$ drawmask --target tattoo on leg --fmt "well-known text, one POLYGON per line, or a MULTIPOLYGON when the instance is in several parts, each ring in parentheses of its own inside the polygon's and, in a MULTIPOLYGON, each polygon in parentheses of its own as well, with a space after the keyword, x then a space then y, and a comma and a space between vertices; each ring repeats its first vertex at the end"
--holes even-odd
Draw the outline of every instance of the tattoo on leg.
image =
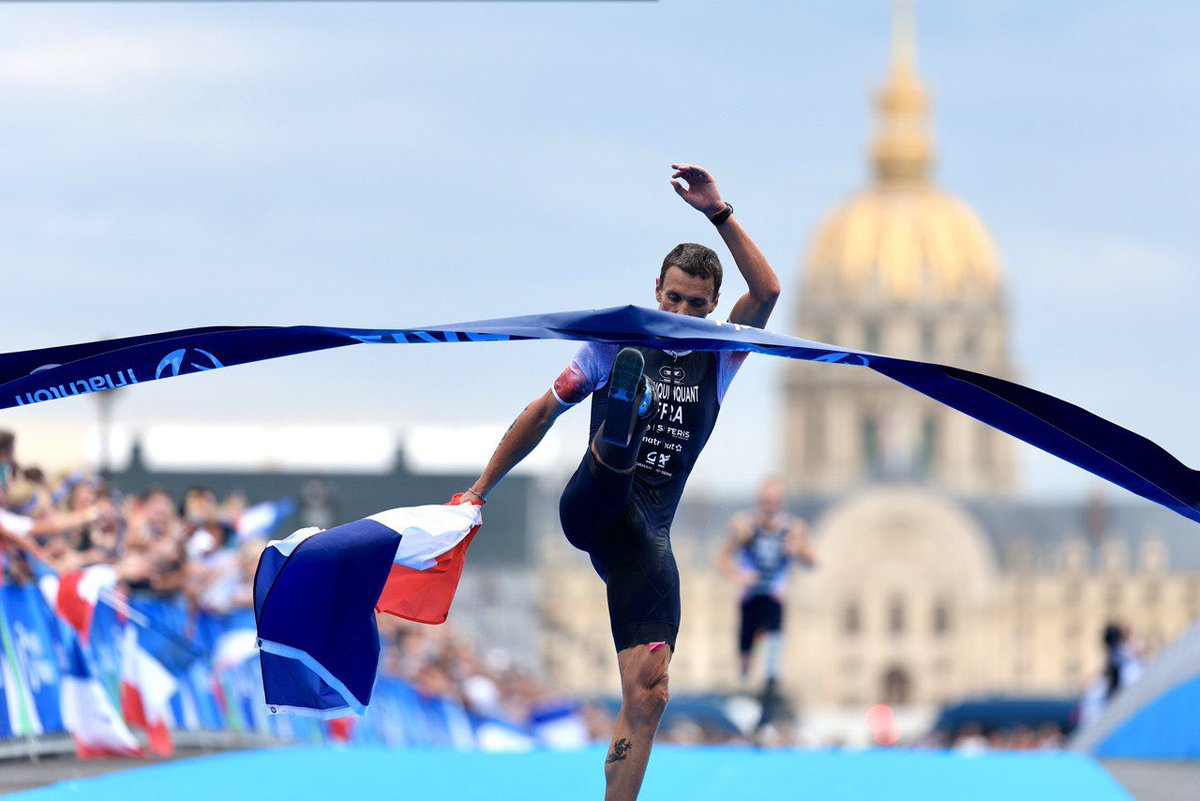
POLYGON ((606 764, 612 763, 625 760, 632 747, 632 743, 628 739, 622 738, 616 742, 606 760, 606 764))

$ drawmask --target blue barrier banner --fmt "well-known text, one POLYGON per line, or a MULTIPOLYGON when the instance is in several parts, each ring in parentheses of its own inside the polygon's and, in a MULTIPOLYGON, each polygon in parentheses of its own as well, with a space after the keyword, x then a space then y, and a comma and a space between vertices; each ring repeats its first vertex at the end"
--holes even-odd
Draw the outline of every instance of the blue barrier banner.
MULTIPOLYGON (((128 603, 142 623, 131 622, 104 603, 97 606, 85 652, 94 673, 118 709, 125 627, 138 624, 138 641, 173 673, 180 689, 171 701, 175 730, 229 731, 264 735, 295 742, 324 743, 332 738, 323 720, 267 714, 260 663, 253 645, 255 638, 253 609, 243 609, 224 615, 190 612, 183 601, 136 595, 128 603)), ((66 636, 75 637, 34 586, 0 586, 0 739, 65 733, 60 695, 66 636)), ((379 677, 369 715, 354 722, 350 737, 353 742, 406 746, 434 746, 475 747, 475 729, 487 721, 471 721, 458 701, 425 696, 399 678, 379 677)))
POLYGON ((259 326, 198 328, 4 354, 0 354, 0 408, 29 405, 65 397, 296 354, 361 344, 397 344, 554 339, 606 342, 661 349, 753 352, 780 357, 868 368, 1200 523, 1200 476, 1155 443, 1065 401, 1012 382, 950 366, 886 356, 715 321, 630 306, 591 311, 562 312, 402 329, 366 329, 311 326, 275 327, 259 326))
POLYGON ((34 733, 61 732, 63 728, 60 706, 60 671, 62 642, 57 619, 47 614, 48 607, 40 591, 32 586, 5 586, 0 589, 3 600, 3 612, 14 658, 16 683, 23 688, 23 702, 32 707, 28 712, 34 733))
POLYGON ((6 737, 30 737, 41 733, 40 723, 36 717, 36 706, 29 691, 30 683, 25 677, 20 656, 9 619, 6 601, 11 591, 21 588, 0 587, 0 654, 3 658, 0 662, 0 678, 2 678, 5 716, 0 729, 6 737))

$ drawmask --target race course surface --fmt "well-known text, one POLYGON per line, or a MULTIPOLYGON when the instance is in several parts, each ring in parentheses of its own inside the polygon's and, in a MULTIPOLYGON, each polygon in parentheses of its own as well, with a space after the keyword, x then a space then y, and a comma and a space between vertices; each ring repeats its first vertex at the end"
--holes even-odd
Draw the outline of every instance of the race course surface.
MULTIPOLYGON (((514 755, 415 749, 295 747, 228 753, 142 767, 97 777, 75 779, 9 796, 22 801, 139 801, 169 797, 174 801, 232 801, 240 799, 286 798, 290 801, 325 801, 352 796, 403 799, 531 801, 603 797, 603 751, 595 748, 572 752, 533 751, 514 755)), ((663 746, 655 750, 641 798, 648 800, 686 798, 692 801, 724 801, 749 797, 846 799, 1016 801, 1083 798, 1093 801, 1126 801, 1132 797, 1102 767, 1087 758, 1071 753, 1002 753, 971 756, 929 751, 757 751, 741 748, 663 746)))

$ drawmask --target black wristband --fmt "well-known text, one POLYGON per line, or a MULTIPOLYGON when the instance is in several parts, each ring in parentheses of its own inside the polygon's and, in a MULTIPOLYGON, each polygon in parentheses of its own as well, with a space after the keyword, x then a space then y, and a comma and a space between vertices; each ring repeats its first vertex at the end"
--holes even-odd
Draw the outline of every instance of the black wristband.
POLYGON ((733 214, 733 208, 731 204, 725 203, 724 209, 710 216, 709 219, 713 224, 713 225, 718 227, 724 223, 733 214))

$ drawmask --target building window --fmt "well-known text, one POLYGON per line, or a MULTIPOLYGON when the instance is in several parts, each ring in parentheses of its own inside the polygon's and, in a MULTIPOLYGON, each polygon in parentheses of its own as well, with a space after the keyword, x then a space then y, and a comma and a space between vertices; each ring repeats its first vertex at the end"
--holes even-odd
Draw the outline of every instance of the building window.
POLYGON ((924 321, 921 326, 921 352, 926 357, 932 357, 935 355, 937 342, 936 333, 936 327, 933 321, 924 321))
POLYGON ((891 601, 888 616, 888 630, 894 636, 898 636, 903 635, 906 625, 905 607, 901 598, 897 597, 891 601))
POLYGON ((985 468, 989 468, 993 466, 995 457, 994 452, 994 442, 995 438, 993 430, 986 426, 979 424, 974 425, 975 432, 977 456, 979 465, 985 468))
POLYGON ((861 431, 863 460, 867 469, 872 472, 876 472, 881 466, 881 453, 879 433, 879 423, 873 416, 868 415, 863 418, 861 431))
POLYGON ((825 460, 825 423, 824 406, 822 401, 819 397, 815 402, 808 404, 806 411, 805 428, 805 459, 810 466, 821 466, 825 460))
POLYGON ((938 428, 936 416, 930 414, 925 417, 922 424, 920 463, 923 467, 928 468, 932 466, 936 457, 938 428))
POLYGON ((864 349, 873 352, 877 352, 881 351, 882 339, 880 324, 875 321, 870 321, 864 324, 864 349))
POLYGON ((912 696, 912 681, 907 671, 900 667, 892 667, 885 672, 882 678, 882 693, 884 703, 892 705, 904 705, 910 703, 912 696))
POLYGON ((861 615, 860 608, 857 602, 850 602, 844 606, 842 614, 842 629, 844 634, 851 636, 857 635, 861 630, 861 615))
POLYGON ((933 631, 938 637, 946 635, 950 630, 951 624, 949 607, 945 601, 939 601, 934 608, 933 619, 933 631))
POLYGON ((967 332, 963 338, 962 349, 963 355, 968 361, 974 358, 978 351, 978 336, 973 332, 967 332))

